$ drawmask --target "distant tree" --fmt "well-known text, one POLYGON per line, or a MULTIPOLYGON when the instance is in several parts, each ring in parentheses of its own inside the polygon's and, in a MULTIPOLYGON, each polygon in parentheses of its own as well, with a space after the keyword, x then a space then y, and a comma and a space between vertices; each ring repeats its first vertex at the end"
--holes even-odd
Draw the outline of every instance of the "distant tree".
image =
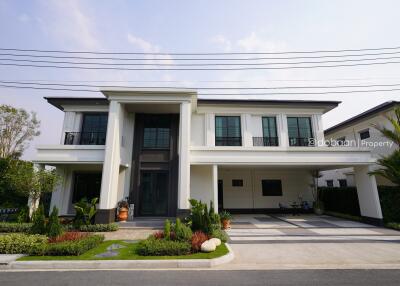
POLYGON ((37 118, 35 112, 28 113, 25 109, 18 109, 8 105, 0 105, 0 158, 6 158, 8 157, 19 158, 27 147, 29 143, 34 137, 39 135, 40 122, 37 118))
POLYGON ((28 202, 30 210, 29 217, 31 217, 33 212, 36 211, 37 207, 38 207, 41 195, 45 193, 53 192, 59 182, 60 178, 56 173, 55 170, 38 169, 34 167, 32 163, 18 160, 12 160, 12 163, 7 172, 6 178, 13 190, 17 191, 16 192, 29 198, 29 202, 28 202))

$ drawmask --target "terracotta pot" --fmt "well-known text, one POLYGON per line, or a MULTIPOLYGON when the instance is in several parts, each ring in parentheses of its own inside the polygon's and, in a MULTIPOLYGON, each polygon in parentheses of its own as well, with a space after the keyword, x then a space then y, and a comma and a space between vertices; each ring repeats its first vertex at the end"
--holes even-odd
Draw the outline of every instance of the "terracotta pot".
POLYGON ((226 219, 224 219, 221 221, 222 225, 222 226, 224 230, 226 229, 230 229, 231 227, 230 222, 231 224, 230 220, 226 219))
POLYGON ((128 213, 129 209, 123 207, 119 209, 118 215, 118 219, 119 221, 123 221, 123 222, 127 221, 128 217, 128 213))

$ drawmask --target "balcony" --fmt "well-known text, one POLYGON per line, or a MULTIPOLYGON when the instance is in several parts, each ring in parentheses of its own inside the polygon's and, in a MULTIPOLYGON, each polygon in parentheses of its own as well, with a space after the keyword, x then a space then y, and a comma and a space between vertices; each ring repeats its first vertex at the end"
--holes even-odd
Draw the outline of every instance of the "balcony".
POLYGON ((253 146, 279 146, 279 142, 278 137, 253 137, 253 146))
POLYGON ((64 146, 65 145, 105 145, 106 137, 106 132, 65 132, 64 146))
POLYGON ((242 137, 216 137, 215 140, 215 145, 218 146, 241 146, 242 144, 242 137))
POLYGON ((311 137, 305 137, 307 138, 301 137, 289 137, 289 146, 293 146, 310 147, 314 147, 315 145, 315 139, 311 137))

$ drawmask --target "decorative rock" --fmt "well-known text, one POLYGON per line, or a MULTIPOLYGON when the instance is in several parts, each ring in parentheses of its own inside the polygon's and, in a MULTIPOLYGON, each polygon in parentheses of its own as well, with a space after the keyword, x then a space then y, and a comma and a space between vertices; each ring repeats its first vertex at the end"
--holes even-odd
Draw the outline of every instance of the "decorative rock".
POLYGON ((107 246, 107 251, 111 251, 122 248, 125 248, 126 246, 118 244, 111 244, 108 248, 107 246))
POLYGON ((208 241, 212 241, 216 246, 220 246, 221 244, 221 240, 218 238, 212 238, 208 241))
POLYGON ((201 247, 201 251, 204 252, 212 252, 216 250, 216 246, 215 243, 209 240, 208 240, 203 243, 202 243, 201 247))

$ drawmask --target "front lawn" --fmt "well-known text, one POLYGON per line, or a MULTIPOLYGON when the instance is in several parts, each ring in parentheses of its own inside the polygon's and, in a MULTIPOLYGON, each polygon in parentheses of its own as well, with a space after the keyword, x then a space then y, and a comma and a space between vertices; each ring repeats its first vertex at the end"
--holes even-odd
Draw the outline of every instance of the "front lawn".
POLYGON ((215 251, 208 253, 199 252, 193 254, 177 256, 141 256, 137 254, 136 249, 138 243, 131 243, 121 240, 113 240, 109 241, 106 241, 100 244, 99 246, 92 249, 81 255, 77 256, 29 256, 21 257, 18 261, 26 261, 49 260, 155 260, 178 259, 210 259, 219 257, 224 255, 229 252, 225 244, 223 243, 217 247, 215 251), (109 257, 96 257, 96 255, 107 252, 107 248, 113 244, 117 244, 126 246, 115 251, 119 252, 117 256, 109 257))

